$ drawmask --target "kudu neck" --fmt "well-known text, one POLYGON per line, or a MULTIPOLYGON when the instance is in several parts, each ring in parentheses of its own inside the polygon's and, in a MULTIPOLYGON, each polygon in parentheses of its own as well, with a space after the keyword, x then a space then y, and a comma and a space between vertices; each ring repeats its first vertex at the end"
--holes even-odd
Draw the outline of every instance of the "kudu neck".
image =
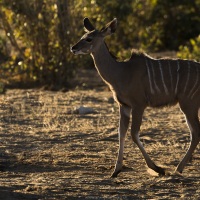
POLYGON ((99 47, 95 52, 91 53, 91 57, 92 56, 96 67, 98 72, 105 81, 112 84, 115 72, 115 71, 117 67, 118 63, 115 59, 113 55, 109 52, 108 48, 104 41, 103 41, 101 45, 99 47))

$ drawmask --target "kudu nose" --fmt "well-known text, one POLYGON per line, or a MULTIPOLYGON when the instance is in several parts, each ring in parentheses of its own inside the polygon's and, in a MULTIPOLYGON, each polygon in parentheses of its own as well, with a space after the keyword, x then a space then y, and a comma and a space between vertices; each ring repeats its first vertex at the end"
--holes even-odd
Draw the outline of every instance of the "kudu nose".
POLYGON ((73 45, 71 48, 70 46, 70 50, 73 54, 75 51, 73 48, 73 45))
POLYGON ((77 55, 78 50, 76 48, 75 49, 73 45, 71 48, 70 46, 70 50, 73 54, 77 55))

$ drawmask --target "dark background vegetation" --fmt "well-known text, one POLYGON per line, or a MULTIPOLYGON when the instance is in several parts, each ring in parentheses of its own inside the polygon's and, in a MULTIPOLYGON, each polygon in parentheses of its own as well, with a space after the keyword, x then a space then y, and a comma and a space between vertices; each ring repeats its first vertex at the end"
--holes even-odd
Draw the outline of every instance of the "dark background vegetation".
POLYGON ((89 56, 74 56, 70 51, 70 46, 76 42, 84 32, 82 22, 83 18, 87 16, 93 21, 97 28, 100 28, 115 17, 118 17, 118 29, 115 34, 107 40, 108 45, 112 52, 120 58, 124 59, 130 56, 130 49, 135 48, 150 52, 176 51, 178 57, 200 60, 200 0, 166 0, 168 1, 159 0, 76 0, 0 0, 0 87, 2 91, 3 85, 16 85, 23 84, 28 86, 41 85, 56 89, 63 88, 69 88, 73 77, 79 69, 89 68, 93 65, 89 56))

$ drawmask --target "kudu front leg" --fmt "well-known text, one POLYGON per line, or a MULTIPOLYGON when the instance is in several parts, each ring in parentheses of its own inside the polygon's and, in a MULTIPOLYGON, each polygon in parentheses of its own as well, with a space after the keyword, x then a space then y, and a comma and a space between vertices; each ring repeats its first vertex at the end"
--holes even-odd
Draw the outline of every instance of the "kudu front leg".
POLYGON ((125 139, 129 123, 130 118, 130 114, 131 108, 122 105, 121 107, 120 105, 120 117, 118 133, 119 135, 119 144, 118 157, 116 162, 114 171, 112 175, 111 176, 112 178, 117 177, 117 175, 121 172, 123 165, 123 157, 124 147, 125 139))
POLYGON ((146 152, 140 140, 139 136, 139 132, 142 120, 142 116, 143 116, 144 109, 140 108, 134 108, 136 109, 132 110, 132 118, 131 135, 133 140, 139 148, 142 153, 143 156, 146 162, 147 166, 156 172, 162 175, 165 175, 165 170, 163 168, 159 167, 154 163, 146 152))

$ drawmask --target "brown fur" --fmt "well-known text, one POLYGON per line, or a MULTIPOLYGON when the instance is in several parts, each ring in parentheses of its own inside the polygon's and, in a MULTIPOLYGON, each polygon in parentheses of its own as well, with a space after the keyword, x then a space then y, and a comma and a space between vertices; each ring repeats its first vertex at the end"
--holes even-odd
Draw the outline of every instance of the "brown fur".
POLYGON ((72 47, 71 51, 76 54, 81 54, 90 53, 94 61, 96 69, 102 78, 110 87, 115 99, 119 104, 120 115, 119 130, 119 148, 118 157, 112 177, 116 177, 122 168, 123 162, 123 154, 125 138, 130 119, 130 114, 132 115, 131 134, 133 141, 137 144, 143 155, 148 167, 161 174, 165 174, 165 170, 162 168, 155 165, 146 152, 139 138, 139 131, 142 120, 143 112, 147 106, 155 107, 159 107, 167 105, 173 105, 178 103, 187 120, 188 125, 190 129, 192 138, 191 145, 186 154, 178 166, 176 170, 178 173, 182 173, 184 167, 194 151, 200 140, 200 126, 198 118, 198 111, 200 104, 200 64, 196 62, 192 61, 177 59, 171 59, 167 58, 163 59, 154 59, 142 52, 136 51, 132 51, 132 56, 128 61, 120 62, 117 61, 115 56, 110 53, 107 46, 104 41, 104 37, 111 34, 116 30, 117 20, 115 19, 105 26, 101 31, 95 30, 87 17, 84 21, 85 27, 88 31, 77 44, 72 47))

